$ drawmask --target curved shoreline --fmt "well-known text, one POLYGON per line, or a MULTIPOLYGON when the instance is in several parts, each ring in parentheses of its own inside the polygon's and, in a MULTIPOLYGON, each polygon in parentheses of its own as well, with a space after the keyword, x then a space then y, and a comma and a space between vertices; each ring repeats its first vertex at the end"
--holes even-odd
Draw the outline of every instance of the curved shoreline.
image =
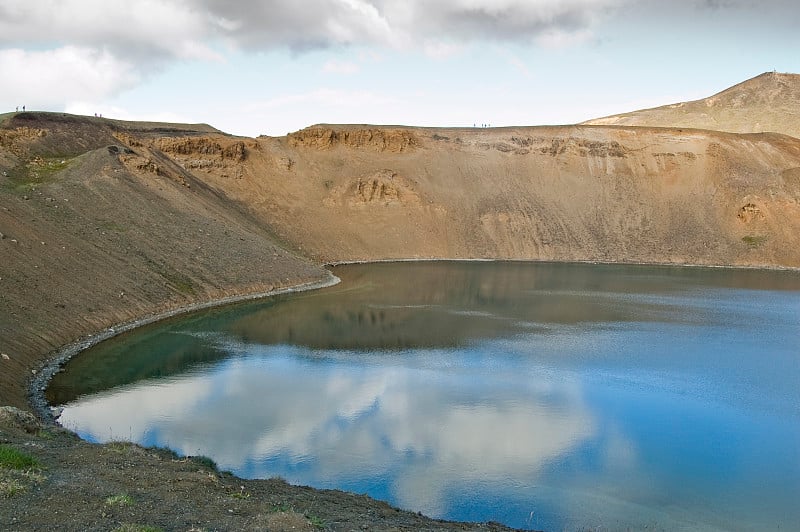
MULTIPOLYGON (((284 294, 298 293, 338 285, 342 281, 328 269, 327 274, 323 279, 263 292, 237 295, 214 300, 199 302, 165 312, 149 315, 109 327, 97 333, 63 346, 47 355, 42 366, 29 381, 28 390, 28 399, 36 414, 45 424, 60 426, 45 398, 44 393, 52 377, 73 357, 85 350, 114 337, 141 327, 174 317, 202 310, 221 307, 242 302, 262 299, 284 294)), ((341 266, 353 264, 369 264, 413 262, 494 263, 541 264, 628 266, 663 268, 677 268, 742 271, 787 272, 796 273, 800 272, 800 268, 784 267, 762 267, 694 264, 610 262, 596 261, 559 261, 488 259, 420 259, 371 260, 328 263, 323 266, 341 266)), ((443 524, 449 523, 455 526, 473 525, 480 529, 487 525, 490 530, 496 523, 466 523, 433 520, 443 524)), ((242 484, 241 490, 245 490, 244 485, 251 486, 249 481, 235 481, 242 484)), ((379 504, 385 504, 378 499, 374 499, 379 504)), ((299 487, 299 489, 314 489, 299 487)))
POLYGON ((390 259, 376 259, 326 262, 322 265, 326 267, 332 267, 359 264, 407 263, 416 262, 445 262, 484 263, 497 262, 532 264, 598 265, 615 266, 672 267, 699 269, 714 269, 752 271, 765 271, 774 272, 778 271, 793 272, 800 272, 800 267, 773 265, 741 265, 703 264, 668 262, 641 262, 578 260, 551 260, 529 259, 479 258, 394 258, 390 259))
MULTIPOLYGON (((28 400, 39 418, 49 424, 55 424, 56 421, 44 396, 44 392, 53 376, 60 371, 64 364, 79 353, 115 336, 167 319, 196 311, 285 294, 314 290, 334 286, 339 283, 340 279, 328 271, 328 279, 310 282, 260 293, 238 295, 210 301, 201 302, 137 319, 110 327, 105 330, 61 347, 48 356, 28 384, 28 400)), ((533 264, 560 264, 655 267, 673 267, 697 269, 714 269, 747 271, 800 272, 800 267, 778 266, 715 265, 659 262, 619 262, 582 260, 568 261, 555 261, 531 259, 507 259, 487 258, 457 259, 443 258, 408 258, 406 259, 380 259, 327 262, 323 266, 328 267, 361 264, 428 262, 499 262, 533 264)))
POLYGON ((272 290, 267 292, 237 295, 208 301, 200 302, 164 312, 147 316, 110 327, 105 330, 65 345, 47 355, 43 364, 35 373, 28 385, 28 400, 38 417, 47 424, 58 424, 44 396, 44 392, 53 376, 60 371, 64 364, 81 352, 111 338, 138 328, 177 316, 201 310, 220 307, 232 304, 271 297, 279 295, 314 290, 337 285, 341 280, 328 271, 327 279, 272 290))

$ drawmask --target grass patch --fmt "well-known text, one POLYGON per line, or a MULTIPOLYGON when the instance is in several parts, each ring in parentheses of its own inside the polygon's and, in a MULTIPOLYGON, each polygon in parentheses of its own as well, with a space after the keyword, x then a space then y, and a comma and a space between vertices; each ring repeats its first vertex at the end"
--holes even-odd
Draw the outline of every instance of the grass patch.
POLYGON ((199 455, 195 456, 188 457, 192 462, 203 467, 216 471, 218 470, 218 466, 214 460, 206 456, 199 455))
POLYGON ((38 431, 37 436, 41 439, 50 441, 56 439, 56 434, 47 429, 43 429, 38 431))
POLYGON ((112 532, 163 532, 162 528, 147 525, 133 524, 122 524, 122 525, 112 530, 112 532))
POLYGON ((164 267, 159 269, 158 273, 178 292, 185 295, 195 295, 195 289, 192 280, 187 276, 181 273, 164 267))
POLYGON ((105 449, 117 454, 140 456, 144 456, 148 454, 147 450, 135 443, 122 440, 115 440, 103 445, 104 449, 105 449))
POLYGON ((10 497, 22 492, 27 491, 33 484, 37 484, 42 482, 47 478, 39 472, 30 469, 26 470, 6 469, 0 470, 0 498, 10 497))
POLYGON ((129 506, 133 506, 135 503, 134 499, 130 496, 126 494, 119 494, 110 496, 105 499, 105 504, 109 506, 120 507, 129 506))
POLYGON ((127 229, 118 223, 113 221, 103 221, 98 224, 98 228, 102 231, 111 232, 121 233, 127 231, 127 229))
POLYGON ((129 442, 121 441, 112 441, 104 445, 106 448, 116 452, 122 453, 126 453, 131 450, 131 449, 135 444, 129 442))
POLYGON ((0 468, 17 470, 21 470, 41 467, 39 462, 32 456, 21 452, 14 448, 0 443, 0 468))
POLYGON ((70 166, 71 159, 60 157, 45 158, 39 157, 35 157, 26 163, 20 164, 9 172, 8 188, 21 193, 30 192, 38 187, 54 180, 56 175, 70 166))
POLYGON ((760 246, 767 241, 767 237, 762 235, 748 235, 741 238, 741 240, 751 248, 756 248, 760 246))
POLYGON ((323 529, 327 528, 327 526, 324 520, 316 516, 311 515, 313 516, 308 516, 308 517, 310 524, 316 528, 323 529))
POLYGON ((176 280, 171 282, 175 289, 181 293, 187 295, 195 295, 195 290, 192 282, 183 280, 176 280))
POLYGON ((251 494, 245 491, 245 487, 241 485, 239 491, 236 491, 231 493, 231 497, 244 500, 251 498, 251 494))
POLYGON ((161 459, 172 460, 176 460, 180 458, 180 455, 175 451, 167 447, 154 446, 152 447, 148 447, 147 450, 157 457, 161 459))

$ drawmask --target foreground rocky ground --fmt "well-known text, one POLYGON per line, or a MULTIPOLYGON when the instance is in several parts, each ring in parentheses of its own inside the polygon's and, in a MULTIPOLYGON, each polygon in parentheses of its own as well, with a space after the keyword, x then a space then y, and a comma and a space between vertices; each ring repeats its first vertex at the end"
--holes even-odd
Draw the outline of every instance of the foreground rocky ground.
POLYGON ((402 511, 363 495, 293 486, 279 479, 261 480, 244 480, 217 470, 208 459, 200 457, 181 458, 164 449, 146 449, 130 443, 88 444, 62 428, 40 424, 32 415, 10 407, 0 408, 0 530, 63 530, 67 531, 150 530, 271 530, 275 531, 354 530, 469 530, 500 531, 509 529, 497 524, 463 524, 433 520, 411 512, 402 511), (3 448, 11 448, 35 459, 35 463, 16 469, 3 464, 3 448))

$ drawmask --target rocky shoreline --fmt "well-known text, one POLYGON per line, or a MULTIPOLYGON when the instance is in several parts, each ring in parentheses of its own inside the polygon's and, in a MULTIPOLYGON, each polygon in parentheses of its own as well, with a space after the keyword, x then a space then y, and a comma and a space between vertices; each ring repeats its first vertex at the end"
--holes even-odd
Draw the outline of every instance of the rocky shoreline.
POLYGON ((261 293, 236 295, 217 300, 194 303, 175 309, 157 314, 153 314, 124 323, 114 325, 100 332, 88 336, 70 344, 63 346, 47 357, 41 368, 35 371, 29 385, 29 401, 39 418, 46 423, 57 423, 44 396, 47 386, 54 375, 72 358, 81 352, 109 339, 137 328, 177 316, 201 310, 280 295, 319 289, 336 285, 341 281, 329 272, 327 279, 309 282, 261 293))
POLYGON ((17 470, 0 465, 0 531, 62 530, 67 531, 214 531, 221 530, 310 531, 321 530, 342 531, 361 530, 502 531, 511 530, 497 523, 456 523, 431 519, 416 513, 401 510, 366 496, 334 490, 321 490, 291 485, 280 479, 246 480, 218 470, 212 461, 204 457, 180 457, 166 449, 146 448, 123 441, 101 445, 85 442, 68 430, 38 421, 32 414, 13 407, 0 407, 0 451, 11 449, 32 459, 33 464, 17 470))

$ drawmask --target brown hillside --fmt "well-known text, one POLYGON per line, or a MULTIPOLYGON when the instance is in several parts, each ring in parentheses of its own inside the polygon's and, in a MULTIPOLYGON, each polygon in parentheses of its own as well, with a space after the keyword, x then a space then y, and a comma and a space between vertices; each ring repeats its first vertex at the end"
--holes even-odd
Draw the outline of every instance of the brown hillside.
POLYGON ((800 138, 800 75, 768 72, 734 86, 706 99, 668 105, 590 120, 583 123, 587 125, 610 125, 695 128, 742 133, 776 132, 800 138))
MULTIPOLYGON (((151 129, 139 129, 134 138, 131 128, 119 129, 111 122, 67 116, 25 113, 4 122, 0 133, 0 352, 0 405, 26 406, 26 387, 33 372, 38 370, 47 353, 62 345, 111 326, 159 312, 239 294, 257 293, 327 277, 324 270, 284 250, 245 208, 206 186, 163 154, 143 148, 136 139, 155 134, 151 129)), ((155 143, 175 142, 170 132, 158 131, 155 143)), ((180 141, 189 142, 198 132, 183 130, 180 141)))
POLYGON ((296 248, 322 262, 408 258, 490 258, 570 261, 595 261, 799 267, 798 234, 800 227, 800 140, 776 134, 738 135, 695 130, 592 127, 564 127, 445 130, 356 126, 316 126, 282 138, 260 138, 255 145, 248 145, 244 162, 200 158, 196 155, 172 154, 184 167, 195 166, 197 178, 249 207, 269 228, 296 248))

